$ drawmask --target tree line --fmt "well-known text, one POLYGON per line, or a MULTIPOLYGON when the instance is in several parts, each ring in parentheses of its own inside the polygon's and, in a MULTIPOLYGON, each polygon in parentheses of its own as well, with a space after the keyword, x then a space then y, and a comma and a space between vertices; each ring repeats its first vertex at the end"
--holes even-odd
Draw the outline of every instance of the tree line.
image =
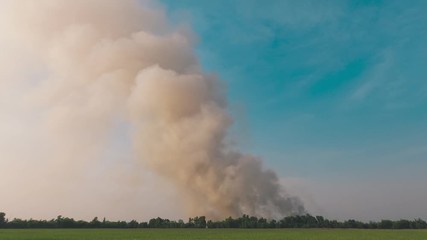
POLYGON ((223 220, 216 221, 212 220, 207 220, 205 216, 200 216, 191 218, 186 222, 179 220, 178 221, 160 218, 160 217, 151 219, 147 222, 139 222, 135 220, 129 221, 110 221, 105 219, 99 220, 96 216, 92 221, 76 220, 72 218, 59 216, 55 219, 47 220, 36 220, 32 219, 26 220, 16 218, 8 220, 5 213, 0 212, 0 228, 346 228, 381 229, 427 229, 427 224, 423 219, 405 220, 383 220, 379 221, 363 222, 351 219, 345 221, 329 220, 321 216, 312 216, 308 214, 299 216, 288 216, 279 220, 260 218, 253 216, 244 215, 238 218, 234 218, 230 217, 223 220))

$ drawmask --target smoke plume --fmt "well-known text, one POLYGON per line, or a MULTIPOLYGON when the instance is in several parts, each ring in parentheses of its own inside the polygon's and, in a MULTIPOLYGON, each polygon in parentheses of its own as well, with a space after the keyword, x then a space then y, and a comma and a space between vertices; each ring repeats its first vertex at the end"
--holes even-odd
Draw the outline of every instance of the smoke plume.
MULTIPOLYGON (((120 171, 130 175, 144 172, 148 169, 172 184, 181 198, 187 215, 204 215, 215 218, 248 214, 274 218, 305 212, 298 198, 290 196, 283 190, 274 172, 263 168, 261 159, 236 151, 226 141, 227 131, 232 123, 221 88, 215 76, 203 73, 193 51, 194 39, 188 28, 169 25, 162 9, 151 2, 142 2, 127 0, 46 0, 32 1, 22 0, 18 1, 3 1, 0 12, 1 47, 4 53, 0 58, 0 108, 3 113, 1 131, 5 131, 19 118, 21 126, 27 126, 11 135, 22 136, 15 141, 0 139, 0 152, 4 160, 0 160, 0 168, 3 173, 12 168, 12 158, 14 165, 24 165, 16 168, 49 169, 32 178, 46 179, 39 182, 39 188, 58 179, 67 179, 58 183, 58 187, 49 189, 60 195, 60 190, 82 187, 78 179, 94 169, 109 165, 101 162, 110 155, 109 149, 117 131, 129 130, 130 136, 121 137, 129 140, 132 147, 126 150, 135 161, 131 169, 111 169, 107 172, 120 171), (27 143, 28 155, 14 152, 8 147, 27 143), (34 141, 22 139, 36 136, 34 141)), ((145 201, 141 195, 138 201, 145 201)))

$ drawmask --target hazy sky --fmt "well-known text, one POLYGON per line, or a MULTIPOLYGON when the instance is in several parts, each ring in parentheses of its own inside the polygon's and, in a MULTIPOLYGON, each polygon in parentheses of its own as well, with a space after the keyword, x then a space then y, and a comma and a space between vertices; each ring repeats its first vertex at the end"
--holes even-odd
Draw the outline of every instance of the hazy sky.
POLYGON ((51 218, 60 215, 88 219, 95 216, 116 219, 145 219, 155 217, 181 218, 187 214, 183 209, 186 202, 209 203, 206 208, 223 209, 225 213, 240 213, 244 204, 231 211, 225 195, 233 199, 246 199, 246 207, 257 213, 258 203, 277 198, 277 177, 264 169, 273 169, 289 193, 300 197, 310 214, 320 214, 329 218, 371 220, 427 217, 427 26, 427 1, 383 1, 187 0, 142 1, 139 7, 131 1, 105 1, 102 6, 96 1, 33 2, 22 0, 23 5, 12 9, 14 1, 0 2, 0 135, 0 211, 6 211, 8 217, 51 218), (273 197, 257 195, 254 201, 239 195, 256 196, 245 189, 244 182, 250 182, 273 197), (183 166, 199 179, 184 196, 190 178, 183 166), (208 181, 195 165, 209 169, 216 164, 208 181), (150 120, 152 125, 139 126, 140 112, 150 120), (188 111, 197 113, 187 122, 181 119, 188 111), (240 182, 225 179, 235 174, 242 177, 240 182), (218 185, 230 186, 220 194, 215 191, 218 185), (222 94, 221 85, 226 87, 227 109, 222 94), (228 113, 234 120, 228 136, 228 113), (164 136, 171 136, 176 141, 162 142, 164 136), (136 132, 142 133, 139 141, 132 140, 136 132), (217 90, 216 78, 204 72, 216 74, 220 82, 217 90), (170 129, 158 123, 172 121, 170 129), (183 159, 170 165, 168 159, 183 159), (204 111, 196 111, 199 105, 204 105, 204 111), (164 79, 159 84, 152 79, 164 79), (228 172, 222 166, 231 166, 228 172), (258 156, 264 167, 258 164, 258 156))
POLYGON ((171 19, 188 22, 199 37, 198 54, 205 68, 218 74, 227 85, 232 112, 237 119, 233 131, 238 146, 263 157, 267 163, 285 178, 292 178, 291 182, 310 199, 313 210, 331 217, 369 219, 427 217, 427 122, 427 14, 427 3, 423 1, 260 1, 247 0, 220 1, 162 0, 171 19))

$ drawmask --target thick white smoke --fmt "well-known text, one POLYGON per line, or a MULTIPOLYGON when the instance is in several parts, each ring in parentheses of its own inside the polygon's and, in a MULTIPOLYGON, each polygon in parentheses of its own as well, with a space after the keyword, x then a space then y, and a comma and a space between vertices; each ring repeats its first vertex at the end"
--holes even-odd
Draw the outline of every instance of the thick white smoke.
MULTIPOLYGON (((4 115, 22 118, 31 117, 28 128, 37 129, 45 144, 37 148, 45 160, 39 164, 41 168, 55 169, 45 181, 53 181, 59 177, 72 179, 78 177, 104 158, 111 132, 118 126, 130 125, 133 151, 139 168, 147 168, 173 183, 182 198, 188 215, 206 215, 214 218, 246 214, 273 217, 302 213, 304 209, 299 200, 286 194, 281 187, 274 172, 263 168, 260 159, 232 150, 225 140, 231 120, 226 110, 226 104, 216 78, 202 72, 193 51, 192 36, 183 28, 174 28, 167 24, 163 11, 150 7, 151 3, 126 0, 43 0, 33 1, 3 1, 0 19, 1 38, 0 43, 5 53, 0 58, 0 108, 4 115)), ((14 164, 19 164, 20 157, 15 156, 14 164)), ((3 117, 3 127, 7 125, 7 117, 3 117)), ((23 138, 30 135, 23 130, 23 138)), ((21 138, 17 144, 25 142, 21 138)), ((7 158, 6 149, 3 157, 7 158)))

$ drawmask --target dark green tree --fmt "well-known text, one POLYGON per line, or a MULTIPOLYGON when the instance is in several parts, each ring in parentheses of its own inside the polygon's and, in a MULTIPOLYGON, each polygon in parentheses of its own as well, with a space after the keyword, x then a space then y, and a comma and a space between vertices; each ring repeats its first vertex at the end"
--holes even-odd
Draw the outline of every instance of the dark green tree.
POLYGON ((389 220, 380 220, 382 221, 378 224, 379 226, 379 228, 384 229, 391 229, 393 226, 393 221, 389 220))
POLYGON ((90 227, 97 228, 101 226, 101 223, 98 219, 98 217, 95 217, 90 223, 90 227))
POLYGON ((5 219, 6 214, 4 212, 0 212, 0 227, 3 227, 6 223, 6 217, 5 219))
POLYGON ((196 228, 206 228, 207 223, 206 221, 206 217, 204 216, 199 216, 201 217, 190 218, 189 221, 190 221, 192 226, 196 228))

